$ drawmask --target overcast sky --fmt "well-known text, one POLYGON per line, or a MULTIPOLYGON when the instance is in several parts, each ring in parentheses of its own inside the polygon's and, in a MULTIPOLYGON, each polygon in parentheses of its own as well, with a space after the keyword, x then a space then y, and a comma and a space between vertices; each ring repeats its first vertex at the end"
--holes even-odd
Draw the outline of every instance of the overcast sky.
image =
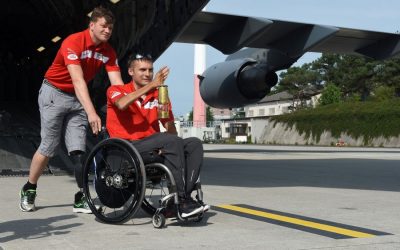
MULTIPOLYGON (((330 25, 334 26, 395 33, 400 30, 400 0, 394 0, 283 0, 211 0, 206 7, 207 11, 284 20, 290 21, 330 25)), ((173 106, 173 110, 176 117, 186 114, 191 111, 193 104, 194 58, 194 45, 190 44, 175 43, 167 49, 155 63, 155 70, 158 70, 161 66, 166 65, 170 67, 170 75, 166 82, 168 84, 170 96, 173 106)), ((226 56, 213 48, 207 45, 207 67, 225 60, 226 56)), ((311 62, 321 55, 317 53, 307 53, 294 65, 300 65, 306 62, 311 62)))

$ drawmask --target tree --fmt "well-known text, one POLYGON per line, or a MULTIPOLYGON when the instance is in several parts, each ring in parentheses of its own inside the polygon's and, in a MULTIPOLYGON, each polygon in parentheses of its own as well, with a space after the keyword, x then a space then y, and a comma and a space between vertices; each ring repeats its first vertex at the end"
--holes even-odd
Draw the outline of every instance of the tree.
POLYGON ((396 91, 397 96, 400 96, 400 58, 396 57, 394 58, 388 59, 382 62, 380 62, 375 66, 374 71, 375 73, 373 77, 373 81, 376 83, 376 87, 379 87, 381 85, 390 86, 388 87, 393 87, 396 91))
POLYGON ((193 121, 193 107, 189 114, 188 121, 193 121))
POLYGON ((207 106, 206 111, 206 120, 207 122, 211 122, 214 121, 214 115, 212 111, 210 106, 207 106))
MULTIPOLYGON (((395 96, 400 97, 400 58, 397 57, 388 59, 384 61, 373 60, 365 57, 353 55, 345 55, 329 53, 323 53, 321 57, 311 63, 302 65, 301 67, 292 67, 280 74, 280 82, 270 94, 286 91, 294 96, 294 101, 301 105, 305 96, 304 94, 308 89, 315 90, 319 90, 326 86, 332 84, 338 87, 341 93, 341 97, 349 100, 365 101, 373 93, 380 98, 374 97, 377 100, 384 99, 391 95, 392 89, 395 96), (379 88, 386 85, 389 88, 379 88)), ((329 98, 322 102, 337 100, 329 98)), ((331 90, 330 86, 327 90, 331 90)))
POLYGON ((351 55, 327 54, 323 54, 322 57, 312 63, 314 68, 320 68, 325 83, 332 83, 339 87, 344 96, 351 96, 354 94, 360 94, 363 101, 370 95, 371 91, 375 88, 373 76, 376 74, 375 69, 379 62, 359 56, 351 55))
POLYGON ((311 91, 315 91, 321 89, 322 83, 321 75, 318 71, 311 68, 312 64, 305 64, 300 67, 290 67, 287 71, 280 74, 281 81, 276 89, 276 92, 286 91, 292 95, 293 95, 293 107, 302 107, 306 104, 306 100, 308 97, 307 92, 311 91))
POLYGON ((328 84, 322 92, 319 102, 322 105, 326 105, 340 102, 341 96, 340 88, 333 84, 328 84))
POLYGON ((279 75, 281 79, 278 86, 276 87, 276 91, 279 92, 283 91, 287 91, 292 94, 294 94, 300 91, 311 87, 316 89, 320 89, 322 81, 320 73, 316 70, 312 68, 312 64, 304 64, 300 67, 293 67, 289 68, 284 72, 279 75))
MULTIPOLYGON (((209 122, 214 121, 214 116, 210 106, 207 106, 206 111, 206 121, 209 122)), ((193 107, 189 114, 188 121, 193 121, 193 107)))
POLYGON ((394 87, 384 86, 383 85, 378 87, 374 90, 374 99, 377 101, 383 101, 393 99, 395 96, 395 89, 394 87))

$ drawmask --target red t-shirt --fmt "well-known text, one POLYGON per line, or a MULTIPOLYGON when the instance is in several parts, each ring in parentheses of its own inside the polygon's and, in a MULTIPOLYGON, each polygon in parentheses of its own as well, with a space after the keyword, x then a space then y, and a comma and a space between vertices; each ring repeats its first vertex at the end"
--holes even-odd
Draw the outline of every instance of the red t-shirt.
POLYGON ((86 83, 90 82, 101 68, 104 64, 107 72, 116 71, 120 71, 115 51, 114 50, 109 43, 100 43, 99 45, 95 46, 89 34, 89 29, 76 33, 75 33, 67 37, 62 43, 52 64, 46 72, 45 77, 49 82, 58 88, 66 92, 74 93, 74 89, 71 78, 66 65, 73 64, 81 66, 86 83))
MULTIPOLYGON (((140 99, 135 100, 126 110, 120 110, 115 106, 115 102, 124 96, 135 91, 133 82, 129 83, 124 85, 113 85, 108 88, 107 93, 107 117, 106 126, 110 137, 120 138, 130 140, 138 140, 149 136, 160 131, 158 115, 158 89, 148 92, 144 100, 140 99)), ((174 121, 171 105, 169 102, 169 118, 159 120, 164 126, 167 122, 174 121)))

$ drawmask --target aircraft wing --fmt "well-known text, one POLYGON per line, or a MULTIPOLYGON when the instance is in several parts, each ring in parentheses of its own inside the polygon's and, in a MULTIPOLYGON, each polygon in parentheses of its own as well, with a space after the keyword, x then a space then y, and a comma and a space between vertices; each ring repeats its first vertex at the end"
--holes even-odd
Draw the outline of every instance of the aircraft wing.
POLYGON ((207 44, 219 50, 225 54, 231 54, 244 47, 256 48, 273 49, 280 51, 292 58, 297 58, 308 52, 327 52, 364 55, 376 59, 382 59, 394 56, 400 52, 400 35, 398 34, 369 31, 314 24, 302 23, 262 18, 250 17, 208 12, 199 12, 187 27, 175 41, 177 42, 207 44))

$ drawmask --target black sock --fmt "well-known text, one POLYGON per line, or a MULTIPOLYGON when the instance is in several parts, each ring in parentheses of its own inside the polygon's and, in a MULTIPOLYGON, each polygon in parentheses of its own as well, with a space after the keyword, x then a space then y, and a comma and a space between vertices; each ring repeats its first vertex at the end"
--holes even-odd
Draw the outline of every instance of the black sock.
POLYGON ((28 181, 27 182, 23 187, 23 191, 25 192, 30 189, 36 190, 37 188, 37 184, 33 184, 28 181))
POLYGON ((80 201, 81 200, 83 196, 83 192, 79 191, 75 194, 75 203, 80 201))

